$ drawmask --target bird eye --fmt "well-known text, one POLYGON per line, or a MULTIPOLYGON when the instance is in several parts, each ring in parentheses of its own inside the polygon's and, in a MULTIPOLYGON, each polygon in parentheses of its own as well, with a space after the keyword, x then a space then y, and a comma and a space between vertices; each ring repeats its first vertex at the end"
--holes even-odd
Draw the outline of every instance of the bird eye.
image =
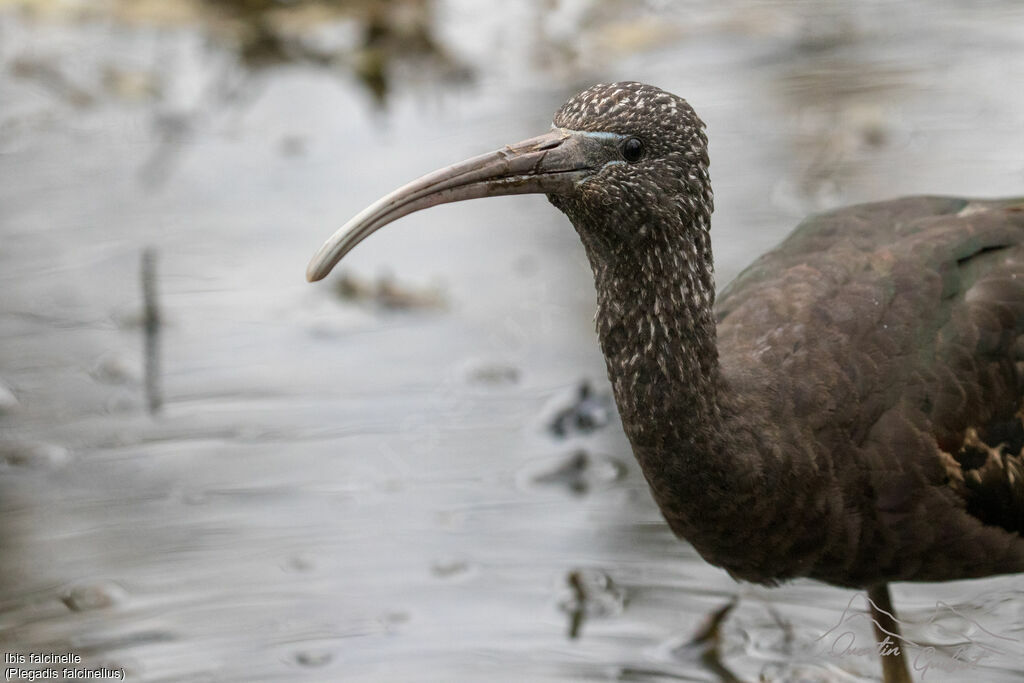
POLYGON ((638 138, 628 138, 623 144, 621 150, 624 159, 628 162, 632 163, 637 161, 642 157, 644 150, 643 144, 638 138))

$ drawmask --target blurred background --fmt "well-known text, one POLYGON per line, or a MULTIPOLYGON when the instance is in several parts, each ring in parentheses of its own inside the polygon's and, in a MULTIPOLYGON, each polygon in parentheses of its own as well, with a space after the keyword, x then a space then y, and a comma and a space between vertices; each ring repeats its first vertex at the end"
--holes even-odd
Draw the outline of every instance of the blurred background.
MULTIPOLYGON (((818 639, 864 598, 810 581, 769 589, 737 584, 670 535, 653 504, 617 422, 593 328, 594 293, 584 254, 568 222, 541 197, 511 197, 446 206, 404 219, 361 245, 324 284, 304 283, 307 260, 330 233, 376 197, 428 170, 547 130, 552 114, 569 95, 597 81, 646 80, 687 98, 708 125, 716 201, 713 236, 720 287, 812 211, 917 192, 988 196, 1024 194, 1024 10, 1017 0, 809 1, 530 0, 499 3, 440 0, 0 0, 0 652, 77 652, 85 665, 123 668, 131 681, 449 681, 876 680, 879 669, 866 623, 847 624, 866 654, 822 653, 818 639), (692 641, 714 614, 735 600, 733 611, 699 643, 692 641)), ((938 648, 916 667, 930 681, 1009 681, 1024 678, 1024 578, 1006 577, 941 585, 896 585, 893 597, 915 640, 938 648)))

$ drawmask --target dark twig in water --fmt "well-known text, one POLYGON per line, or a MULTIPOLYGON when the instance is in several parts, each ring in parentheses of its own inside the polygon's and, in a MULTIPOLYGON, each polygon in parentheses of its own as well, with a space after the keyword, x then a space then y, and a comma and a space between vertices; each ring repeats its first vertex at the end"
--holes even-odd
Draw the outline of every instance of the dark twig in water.
POLYGON ((740 681, 723 663, 720 650, 721 638, 721 627, 728 616, 738 603, 738 599, 734 597, 731 601, 707 615, 704 622, 687 644, 685 649, 698 649, 700 653, 700 660, 703 665, 718 676, 720 680, 730 683, 740 681))
POLYGON ((555 437, 566 438, 575 434, 586 434, 602 428, 608 424, 612 417, 611 401, 608 395, 599 393, 594 390, 589 380, 582 380, 575 389, 575 396, 565 405, 560 406, 548 422, 548 429, 555 437))
POLYGON ((772 606, 768 605, 768 612, 772 617, 776 625, 783 635, 782 650, 787 653, 792 653, 793 649, 793 645, 795 638, 792 625, 789 621, 785 619, 779 611, 772 606))
POLYGON ((568 584, 573 591, 574 595, 572 606, 570 612, 570 621, 568 635, 569 639, 575 639, 579 637, 586 611, 587 594, 579 571, 573 571, 568 574, 567 580, 568 584))
POLYGON ((738 600, 734 597, 730 602, 707 615, 704 622, 691 639, 690 645, 709 643, 714 643, 716 647, 720 637, 720 627, 730 613, 738 604, 738 600))
POLYGON ((560 485, 566 487, 572 494, 581 495, 587 493, 589 486, 585 475, 590 459, 586 451, 581 449, 574 452, 554 469, 550 471, 536 475, 533 479, 534 483, 545 485, 560 485))
POLYGON ((567 583, 573 594, 560 603, 560 608, 568 614, 570 618, 568 637, 573 640, 580 636, 584 620, 589 617, 605 617, 620 613, 626 607, 626 594, 612 579, 607 573, 599 569, 576 569, 567 574, 567 583))
POLYGON ((442 291, 437 287, 416 288, 397 282, 389 275, 383 274, 374 282, 361 279, 349 273, 342 273, 336 282, 336 294, 343 300, 374 305, 384 310, 395 311, 437 309, 444 309, 447 305, 442 291))
POLYGON ((162 398, 160 388, 160 368, 159 359, 161 319, 159 309, 156 282, 156 251, 150 247, 142 251, 141 268, 141 281, 143 300, 144 359, 145 367, 145 388, 148 411, 152 414, 158 413, 162 405, 162 398))

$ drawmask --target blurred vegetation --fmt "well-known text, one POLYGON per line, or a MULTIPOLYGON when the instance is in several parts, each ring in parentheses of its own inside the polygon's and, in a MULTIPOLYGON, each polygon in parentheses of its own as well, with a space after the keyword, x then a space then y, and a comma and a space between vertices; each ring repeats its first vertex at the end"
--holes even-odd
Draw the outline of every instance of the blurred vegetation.
MULTIPOLYGON (((141 104, 150 108, 157 146, 140 168, 140 179, 149 186, 160 185, 177 166, 178 160, 198 131, 236 117, 243 108, 257 98, 274 70, 296 66, 320 70, 358 83, 374 105, 384 109, 393 93, 417 84, 460 84, 473 80, 472 70, 453 56, 437 37, 434 0, 0 0, 0 13, 18 13, 17 27, 43 22, 124 26, 136 33, 153 33, 180 31, 199 34, 215 50, 198 82, 191 81, 178 59, 138 59, 138 54, 104 54, 99 65, 53 45, 24 41, 20 48, 6 52, 4 67, 14 78, 30 82, 59 104, 74 109, 95 108, 110 100, 141 104)), ((0 117, 0 140, 10 139, 46 118, 14 112, 0 117)), ((296 156, 304 152, 302 139, 282 140, 281 154, 296 156)))
POLYGON ((310 64, 354 75, 378 105, 385 105, 397 70, 428 71, 433 79, 464 81, 472 79, 471 69, 451 55, 435 36, 433 0, 78 0, 0 0, 0 10, 13 7, 30 18, 77 20, 112 19, 126 24, 160 26, 197 26, 210 38, 236 54, 240 64, 252 72, 294 63, 310 64))
MULTIPOLYGON (((730 36, 738 58, 779 63, 771 91, 799 124, 793 135, 793 156, 803 170, 793 178, 785 203, 809 200, 815 209, 838 202, 842 190, 868 157, 891 142, 891 100, 911 77, 901 60, 881 60, 858 46, 885 36, 886 21, 871 22, 852 4, 834 0, 810 4, 797 0, 763 3, 747 0, 724 3, 695 3, 701 11, 687 11, 686 6, 622 0, 583 2, 532 0, 514 8, 516 19, 488 29, 479 17, 495 11, 482 3, 473 18, 445 10, 441 0, 0 0, 0 19, 5 10, 20 12, 26 25, 36 21, 92 22, 128 27, 159 42, 157 33, 176 31, 199 35, 215 49, 204 55, 200 86, 188 81, 187 61, 154 57, 143 48, 132 52, 103 52, 103 63, 90 71, 81 64, 91 61, 57 45, 36 45, 6 52, 4 69, 74 110, 95 107, 111 99, 152 105, 153 125, 160 146, 140 172, 146 183, 160 184, 197 130, 229 118, 258 97, 272 70, 300 66, 358 83, 368 100, 383 110, 396 93, 426 89, 440 91, 475 80, 477 73, 499 74, 503 80, 525 68, 528 76, 563 86, 566 93, 603 78, 630 55, 697 43, 706 35, 730 36), (488 41, 480 41, 476 30, 490 30, 488 41)), ((0 142, 32 124, 27 118, 0 112, 0 142)), ((306 151, 301 135, 279 141, 282 155, 299 157, 306 151)))

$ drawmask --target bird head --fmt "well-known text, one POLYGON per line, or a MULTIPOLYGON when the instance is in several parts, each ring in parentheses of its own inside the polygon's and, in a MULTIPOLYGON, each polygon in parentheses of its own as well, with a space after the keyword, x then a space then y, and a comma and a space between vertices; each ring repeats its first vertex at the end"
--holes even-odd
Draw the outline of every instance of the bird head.
MULTIPOLYGON (((632 82, 596 85, 570 98, 557 112, 550 132, 434 171, 390 193, 359 213, 325 242, 310 263, 306 276, 311 282, 324 278, 343 256, 374 231, 407 214, 443 203, 500 195, 543 193, 572 220, 595 266, 630 260, 625 257, 675 243, 684 231, 708 232, 712 207, 706 140, 702 122, 684 100, 653 86, 632 82)), ((706 244, 706 234, 696 241, 686 240, 689 244, 706 244)))

